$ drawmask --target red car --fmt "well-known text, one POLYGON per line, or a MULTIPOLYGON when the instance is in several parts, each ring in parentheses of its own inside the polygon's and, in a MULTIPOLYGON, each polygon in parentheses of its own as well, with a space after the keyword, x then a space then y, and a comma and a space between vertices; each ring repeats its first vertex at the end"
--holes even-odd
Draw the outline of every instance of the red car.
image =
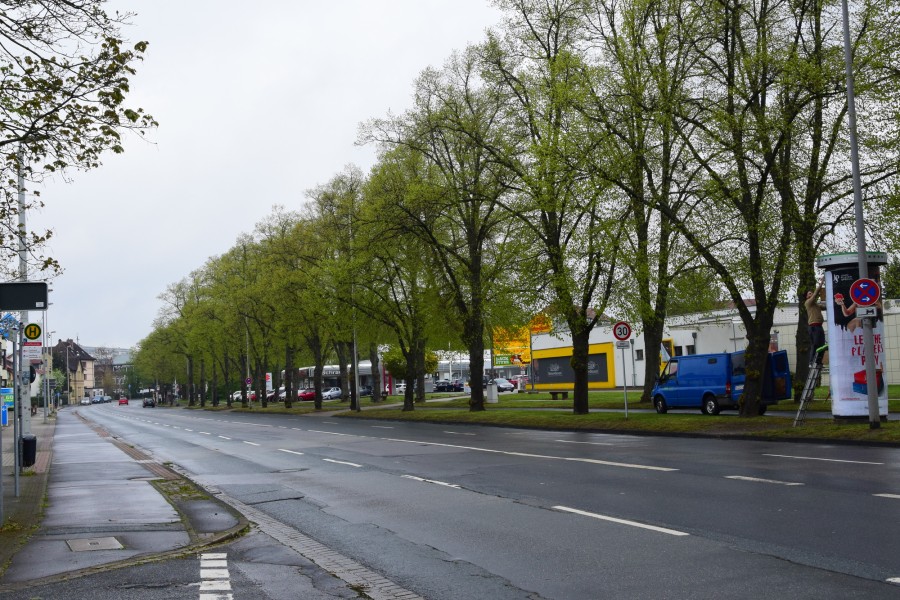
POLYGON ((298 390, 297 395, 297 399, 303 401, 314 401, 316 396, 314 388, 306 388, 308 389, 298 390))
POLYGON ((126 405, 126 407, 129 403, 129 401, 128 399, 124 397, 120 397, 118 401, 118 405, 126 405))

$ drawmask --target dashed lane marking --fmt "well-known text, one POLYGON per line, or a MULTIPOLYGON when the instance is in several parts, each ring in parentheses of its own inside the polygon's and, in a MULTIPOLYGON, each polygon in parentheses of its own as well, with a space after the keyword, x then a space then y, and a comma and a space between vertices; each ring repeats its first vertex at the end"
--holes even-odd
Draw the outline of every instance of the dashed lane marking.
POLYGON ((260 444, 249 441, 243 441, 243 443, 254 446, 260 446, 260 444))
POLYGON ((805 484, 798 482, 788 482, 776 480, 752 477, 744 476, 725 476, 725 478, 735 480, 754 482, 775 484, 789 486, 801 486, 805 484))
POLYGON ((554 510, 572 513, 597 519, 640 528, 675 536, 689 536, 690 534, 676 530, 656 526, 647 524, 589 512, 563 506, 553 506, 554 510))
POLYGON ((900 499, 900 494, 882 493, 877 493, 879 494, 874 494, 874 496, 879 497, 894 499, 900 499))
POLYGON ((400 477, 415 480, 421 482, 433 484, 452 488, 457 489, 461 489, 461 486, 457 484, 452 484, 435 480, 432 480, 410 475, 402 475, 400 477))
POLYGON ((230 574, 227 567, 227 553, 202 553, 200 557, 200 591, 199 600, 232 600, 232 593, 217 593, 219 592, 231 592, 230 574))
POLYGON ((855 464, 878 465, 882 465, 885 463, 879 462, 860 461, 850 460, 836 459, 816 457, 770 454, 765 453, 762 455, 772 457, 796 459, 801 460, 807 460, 855 464))
POLYGON ((278 450, 283 452, 292 454, 297 455, 303 455, 304 453, 302 452, 294 451, 286 449, 278 449, 278 450))
POLYGON ((350 462, 342 461, 331 459, 326 458, 321 460, 332 463, 346 465, 359 468, 363 466, 362 465, 350 462))
POLYGON ((556 442, 576 444, 598 445, 605 446, 615 446, 616 444, 608 442, 588 442, 584 441, 562 440, 553 440, 556 442))

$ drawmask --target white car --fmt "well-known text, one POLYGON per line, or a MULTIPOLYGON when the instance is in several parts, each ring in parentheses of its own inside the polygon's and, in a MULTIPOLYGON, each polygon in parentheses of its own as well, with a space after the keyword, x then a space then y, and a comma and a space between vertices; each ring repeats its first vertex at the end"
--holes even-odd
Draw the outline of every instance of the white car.
POLYGON ((322 400, 331 400, 340 398, 342 394, 341 388, 337 387, 332 387, 327 389, 323 390, 322 395, 322 400))
POLYGON ((402 395, 405 394, 406 387, 406 383, 401 383, 397 385, 396 386, 396 390, 395 388, 394 394, 398 395, 402 395))
POLYGON ((91 399, 88 397, 83 397, 80 402, 81 405, 91 405, 91 399))

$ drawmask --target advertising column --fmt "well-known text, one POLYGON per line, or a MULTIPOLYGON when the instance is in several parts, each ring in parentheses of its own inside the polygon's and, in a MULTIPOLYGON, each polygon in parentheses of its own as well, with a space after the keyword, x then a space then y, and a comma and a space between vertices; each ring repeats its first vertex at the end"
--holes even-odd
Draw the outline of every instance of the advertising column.
MULTIPOLYGON (((834 418, 858 417, 868 418, 868 388, 866 374, 866 361, 872 359, 875 363, 879 416, 886 417, 888 413, 887 390, 884 375, 884 319, 881 299, 870 308, 875 314, 873 323, 874 347, 874 357, 865 356, 862 318, 856 313, 864 311, 864 307, 854 302, 850 287, 859 279, 858 256, 855 252, 817 257, 817 266, 825 270, 825 290, 826 296, 828 357, 832 411, 834 418)), ((887 264, 887 254, 879 252, 867 252, 868 278, 880 284, 880 266, 887 264)))

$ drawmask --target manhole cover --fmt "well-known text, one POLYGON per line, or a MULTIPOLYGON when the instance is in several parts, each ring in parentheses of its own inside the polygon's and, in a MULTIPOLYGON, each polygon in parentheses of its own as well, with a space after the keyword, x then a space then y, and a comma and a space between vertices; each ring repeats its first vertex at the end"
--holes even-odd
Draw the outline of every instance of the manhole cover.
POLYGON ((72 551, 77 552, 105 550, 110 550, 125 549, 115 537, 106 537, 104 538, 87 538, 68 540, 66 541, 72 551))

